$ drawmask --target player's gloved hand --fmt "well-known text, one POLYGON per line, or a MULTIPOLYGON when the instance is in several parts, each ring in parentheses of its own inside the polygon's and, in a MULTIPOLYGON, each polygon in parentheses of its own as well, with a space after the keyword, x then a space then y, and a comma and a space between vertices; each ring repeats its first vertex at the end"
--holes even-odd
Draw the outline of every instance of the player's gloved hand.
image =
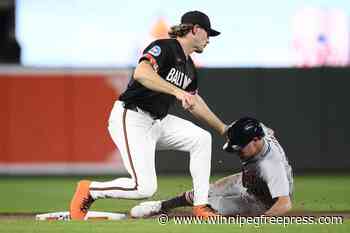
POLYGON ((235 122, 235 121, 227 125, 225 125, 222 135, 223 136, 227 139, 228 139, 228 136, 227 135, 229 130, 233 125, 235 122))

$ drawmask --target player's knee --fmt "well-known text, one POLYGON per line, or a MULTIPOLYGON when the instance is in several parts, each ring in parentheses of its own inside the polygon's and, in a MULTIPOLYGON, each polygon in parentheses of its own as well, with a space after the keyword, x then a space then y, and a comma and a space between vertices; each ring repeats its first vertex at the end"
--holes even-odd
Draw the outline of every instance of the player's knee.
POLYGON ((209 151, 211 150, 212 136, 211 135, 208 131, 201 129, 193 132, 192 133, 192 137, 190 142, 191 146, 190 152, 192 152, 199 149, 203 149, 207 148, 208 152, 209 151))
POLYGON ((212 141, 212 137, 210 133, 209 132, 205 130, 201 130, 198 134, 199 135, 195 135, 197 136, 198 143, 202 145, 206 145, 211 146, 212 141))

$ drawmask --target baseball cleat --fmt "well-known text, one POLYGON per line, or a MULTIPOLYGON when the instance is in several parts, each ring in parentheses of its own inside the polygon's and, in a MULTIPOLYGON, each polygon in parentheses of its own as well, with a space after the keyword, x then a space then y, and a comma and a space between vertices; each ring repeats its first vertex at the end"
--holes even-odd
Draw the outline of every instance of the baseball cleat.
POLYGON ((193 210, 192 208, 193 215, 197 217, 201 217, 206 219, 210 217, 215 217, 220 216, 217 212, 217 211, 213 209, 210 205, 199 205, 197 206, 193 206, 193 210))
POLYGON ((85 217, 88 212, 88 210, 93 202, 94 202, 94 200, 90 194, 89 187, 91 183, 92 182, 87 180, 83 180, 78 183, 78 184, 74 195, 70 203, 70 216, 72 220, 84 220, 85 217))
POLYGON ((148 217, 156 214, 160 213, 161 209, 161 201, 146 201, 148 202, 143 202, 138 205, 133 207, 130 211, 130 213, 131 217, 136 218, 148 217))

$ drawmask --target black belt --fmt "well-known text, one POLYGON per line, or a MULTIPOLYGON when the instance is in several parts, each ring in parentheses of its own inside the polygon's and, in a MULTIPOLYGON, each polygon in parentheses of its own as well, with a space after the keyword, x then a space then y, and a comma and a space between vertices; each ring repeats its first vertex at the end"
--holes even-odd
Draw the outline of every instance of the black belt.
POLYGON ((137 112, 138 112, 138 109, 136 108, 138 108, 136 104, 130 103, 125 103, 124 101, 123 105, 125 109, 131 110, 137 112))
POLYGON ((131 110, 137 112, 139 112, 138 108, 139 109, 140 109, 145 112, 149 113, 150 116, 155 120, 159 119, 163 119, 164 117, 163 118, 159 117, 158 117, 154 115, 149 112, 142 109, 135 104, 133 103, 125 103, 124 101, 124 105, 123 103, 125 109, 131 110))

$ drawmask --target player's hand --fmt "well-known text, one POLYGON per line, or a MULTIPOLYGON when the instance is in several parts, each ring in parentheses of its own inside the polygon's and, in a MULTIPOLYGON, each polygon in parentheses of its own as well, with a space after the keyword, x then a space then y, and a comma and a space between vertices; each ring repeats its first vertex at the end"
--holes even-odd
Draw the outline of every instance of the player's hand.
POLYGON ((224 136, 228 141, 228 132, 235 122, 235 121, 227 125, 223 125, 223 128, 221 132, 222 132, 221 135, 224 136))
POLYGON ((187 92, 180 89, 175 93, 175 97, 182 103, 182 107, 186 110, 190 110, 193 109, 195 102, 195 96, 187 92))

